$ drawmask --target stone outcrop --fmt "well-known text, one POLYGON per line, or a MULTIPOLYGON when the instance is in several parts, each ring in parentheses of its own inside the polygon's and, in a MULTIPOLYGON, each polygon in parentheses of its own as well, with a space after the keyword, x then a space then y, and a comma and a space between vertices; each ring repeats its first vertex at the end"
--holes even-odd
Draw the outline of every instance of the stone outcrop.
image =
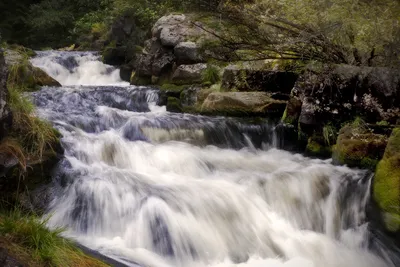
POLYGON ((367 122, 372 123, 383 121, 395 123, 400 113, 400 74, 399 70, 384 68, 361 67, 345 65, 334 65, 332 66, 324 66, 317 68, 308 68, 296 83, 296 84, 291 94, 302 101, 302 110, 299 119, 301 125, 311 127, 322 124, 326 121, 331 121, 342 122, 351 120, 356 116, 362 116, 367 122))
POLYGON ((193 15, 187 15, 181 14, 179 15, 170 15, 162 17, 157 21, 152 29, 152 38, 146 41, 142 54, 139 56, 135 71, 134 79, 131 79, 131 83, 136 85, 149 84, 157 84, 161 83, 188 80, 184 83, 194 83, 201 82, 201 75, 198 68, 204 66, 197 63, 204 63, 205 59, 201 55, 199 47, 203 41, 213 38, 212 36, 194 24, 202 24, 197 21, 193 15), (191 76, 195 79, 190 81, 191 76), (184 67, 179 66, 184 65, 184 67))
POLYGON ((201 83, 202 81, 202 76, 203 72, 207 67, 207 65, 202 63, 197 63, 199 64, 187 65, 181 65, 175 70, 173 75, 172 78, 172 82, 176 84, 192 84, 201 83))
POLYGON ((374 199, 380 208, 386 229, 392 232, 400 232, 400 128, 398 127, 393 130, 391 135, 382 160, 379 163, 376 169, 375 177, 373 183, 373 195, 374 199))
POLYGON ((267 115, 271 116, 282 113, 285 107, 286 103, 285 101, 272 99, 268 93, 260 92, 216 92, 208 95, 201 107, 201 113, 206 114, 236 116, 263 116, 267 115))
POLYGON ((297 79, 298 75, 294 72, 275 70, 269 67, 268 68, 253 66, 240 66, 232 64, 226 67, 224 70, 222 78, 222 88, 227 91, 230 91, 234 89, 240 91, 259 91, 278 92, 289 95, 297 79))

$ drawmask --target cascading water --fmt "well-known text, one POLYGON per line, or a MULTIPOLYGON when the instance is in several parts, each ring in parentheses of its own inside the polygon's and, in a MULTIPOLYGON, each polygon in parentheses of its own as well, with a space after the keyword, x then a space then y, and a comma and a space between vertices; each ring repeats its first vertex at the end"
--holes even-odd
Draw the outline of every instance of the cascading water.
POLYGON ((54 175, 52 190, 54 197, 49 207, 50 227, 66 226, 66 235, 99 252, 129 266, 232 267, 284 266, 301 267, 364 267, 397 266, 393 255, 371 235, 365 216, 371 177, 364 171, 335 166, 326 161, 309 158, 272 148, 273 128, 267 123, 251 124, 244 121, 219 117, 214 118, 170 113, 157 105, 159 92, 152 88, 128 86, 119 80, 116 70, 99 62, 93 53, 44 52, 32 61, 62 83, 63 88, 45 88, 31 95, 38 108, 38 115, 51 120, 61 132, 66 155, 54 175))

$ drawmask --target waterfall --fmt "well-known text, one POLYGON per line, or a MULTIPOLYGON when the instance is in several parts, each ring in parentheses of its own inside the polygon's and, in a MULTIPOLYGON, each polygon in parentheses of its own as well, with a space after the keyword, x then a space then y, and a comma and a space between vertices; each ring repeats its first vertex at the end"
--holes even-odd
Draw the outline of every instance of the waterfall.
POLYGON ((61 52, 42 52, 32 61, 62 83, 63 88, 45 88, 31 95, 38 108, 38 115, 49 120, 61 131, 65 157, 55 171, 51 188, 53 197, 48 209, 50 216, 49 227, 66 227, 65 235, 88 247, 129 266, 180 267, 269 267, 273 266, 310 267, 373 267, 396 266, 398 262, 386 246, 372 236, 366 215, 372 176, 365 171, 332 165, 330 160, 312 159, 275 148, 276 140, 272 126, 266 121, 255 124, 242 119, 171 113, 159 106, 159 91, 155 88, 126 86, 114 74, 118 72, 102 64, 93 53, 61 52), (379 249, 370 250, 371 242, 379 249))

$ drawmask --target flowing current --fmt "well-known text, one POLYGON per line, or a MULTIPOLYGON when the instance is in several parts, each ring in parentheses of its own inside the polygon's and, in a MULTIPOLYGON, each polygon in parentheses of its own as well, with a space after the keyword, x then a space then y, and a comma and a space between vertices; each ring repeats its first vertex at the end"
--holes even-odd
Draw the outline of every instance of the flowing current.
POLYGON ((365 212, 369 197, 371 177, 364 171, 331 165, 330 161, 311 159, 274 148, 274 128, 267 121, 255 123, 230 118, 197 116, 167 112, 162 104, 160 92, 154 88, 130 86, 120 80, 118 70, 103 64, 95 53, 61 52, 39 52, 31 63, 43 69, 62 84, 62 88, 45 88, 31 95, 38 108, 38 115, 51 121, 61 131, 65 156, 55 171, 51 190, 53 199, 49 205, 50 227, 66 227, 66 236, 127 266, 172 267, 262 267, 373 267, 396 266, 391 252, 370 231, 365 212))

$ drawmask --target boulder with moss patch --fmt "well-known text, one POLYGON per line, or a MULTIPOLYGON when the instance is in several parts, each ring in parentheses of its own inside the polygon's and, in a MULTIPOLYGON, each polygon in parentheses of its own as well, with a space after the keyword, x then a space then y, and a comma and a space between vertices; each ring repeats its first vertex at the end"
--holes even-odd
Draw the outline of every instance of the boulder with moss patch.
POLYGON ((222 88, 227 91, 235 90, 242 91, 259 91, 278 92, 289 95, 297 79, 298 75, 297 73, 293 72, 274 70, 268 67, 255 65, 239 65, 233 64, 226 67, 224 70, 222 78, 222 88))
POLYGON ((375 176, 373 183, 373 195, 374 199, 382 210, 383 219, 386 229, 392 232, 400 231, 400 127, 394 129, 387 145, 384 156, 377 166, 375 176))
POLYGON ((333 157, 334 161, 340 164, 344 164, 350 167, 356 167, 374 170, 377 164, 383 155, 387 144, 387 136, 373 133, 369 128, 363 125, 357 125, 354 123, 344 126, 340 131, 337 139, 337 143, 334 147, 333 152, 333 157))
POLYGON ((208 95, 201 107, 201 112, 205 114, 235 116, 266 116, 275 117, 281 115, 284 109, 285 109, 286 101, 272 99, 268 93, 260 92, 215 92, 208 95))
POLYGON ((5 60, 9 70, 9 76, 8 81, 11 85, 16 86, 20 88, 24 88, 24 91, 33 91, 38 90, 42 86, 50 86, 57 87, 61 86, 61 84, 41 69, 33 66, 29 61, 27 55, 24 55, 17 51, 7 50, 5 54, 5 60))

